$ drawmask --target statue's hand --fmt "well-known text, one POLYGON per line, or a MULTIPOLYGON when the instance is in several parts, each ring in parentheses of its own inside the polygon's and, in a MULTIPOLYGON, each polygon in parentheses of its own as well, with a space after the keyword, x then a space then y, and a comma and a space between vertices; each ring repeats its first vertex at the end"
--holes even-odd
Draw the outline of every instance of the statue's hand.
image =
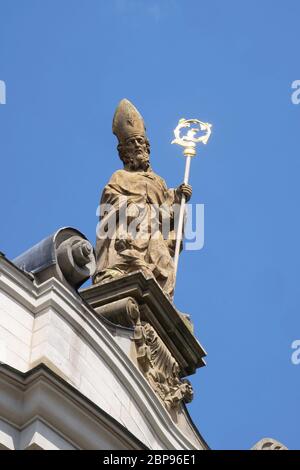
POLYGON ((176 195, 178 200, 180 201, 183 194, 185 197, 187 202, 189 201, 192 195, 192 189, 191 185, 182 183, 176 190, 176 195))

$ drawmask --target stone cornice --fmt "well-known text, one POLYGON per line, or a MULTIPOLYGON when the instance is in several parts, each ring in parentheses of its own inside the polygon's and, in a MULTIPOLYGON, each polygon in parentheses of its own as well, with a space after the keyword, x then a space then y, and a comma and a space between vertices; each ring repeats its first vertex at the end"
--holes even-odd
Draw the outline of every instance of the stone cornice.
POLYGON ((6 292, 17 302, 25 307, 36 317, 46 309, 50 308, 56 312, 87 342, 111 369, 127 392, 129 397, 133 397, 138 407, 161 444, 162 449, 196 449, 207 448, 205 444, 197 437, 199 444, 195 445, 174 423, 169 414, 144 377, 117 343, 107 327, 107 320, 102 319, 81 298, 77 293, 70 290, 54 277, 38 286, 22 272, 4 258, 0 258, 0 289, 6 292))
POLYGON ((7 422, 20 430, 24 428, 37 418, 52 426, 63 436, 77 448, 88 449, 97 449, 97 440, 100 435, 115 440, 115 445, 120 446, 124 449, 148 449, 145 445, 121 424, 68 383, 67 383, 45 365, 41 364, 26 373, 22 373, 6 365, 0 364, 0 380, 2 392, 1 409, 1 417, 7 416, 7 422), (53 409, 60 410, 64 408, 64 418, 59 419, 59 412, 53 413, 53 409), (15 414, 12 414, 11 404, 13 399, 15 414), (9 394, 12 400, 2 399, 9 394), (19 412, 22 403, 23 414, 19 412))
POLYGON ((100 285, 96 285, 80 290, 80 295, 91 307, 96 308, 125 297, 132 297, 139 303, 141 311, 141 319, 151 324, 155 329, 179 364, 182 376, 186 376, 195 373, 196 369, 205 365, 204 358, 206 353, 196 338, 191 332, 184 321, 181 314, 177 311, 173 304, 169 301, 153 278, 148 279, 140 272, 135 272, 109 282, 104 283, 100 285))

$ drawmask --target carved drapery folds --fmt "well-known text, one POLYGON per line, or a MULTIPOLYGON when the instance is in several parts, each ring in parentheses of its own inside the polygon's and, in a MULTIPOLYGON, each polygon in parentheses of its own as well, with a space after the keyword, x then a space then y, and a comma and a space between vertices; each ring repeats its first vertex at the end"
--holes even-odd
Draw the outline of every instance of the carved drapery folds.
POLYGON ((134 329, 133 339, 135 344, 136 352, 136 359, 141 371, 144 375, 153 389, 161 399, 169 410, 174 410, 178 409, 181 402, 189 403, 193 398, 193 391, 190 382, 186 379, 180 379, 180 368, 178 363, 169 350, 156 331, 148 321, 141 321, 139 305, 133 297, 127 297, 95 308, 95 311, 115 324, 127 327, 132 325, 134 329))
POLYGON ((136 347, 138 364, 151 386, 165 404, 168 409, 174 409, 178 408, 181 402, 190 403, 193 398, 193 390, 190 382, 186 379, 180 379, 180 370, 178 364, 153 327, 148 323, 140 321, 140 317, 136 315, 136 308, 135 315, 132 319, 134 324, 134 339, 136 347))

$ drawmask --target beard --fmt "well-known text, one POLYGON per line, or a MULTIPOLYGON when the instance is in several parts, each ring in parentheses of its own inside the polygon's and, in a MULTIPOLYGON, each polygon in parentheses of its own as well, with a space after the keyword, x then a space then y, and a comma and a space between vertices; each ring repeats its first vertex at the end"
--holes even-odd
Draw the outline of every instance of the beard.
POLYGON ((136 152, 135 152, 134 156, 131 156, 129 162, 129 166, 131 170, 136 171, 140 170, 143 171, 147 171, 150 167, 149 156, 148 152, 142 151, 144 150, 140 150, 136 152))

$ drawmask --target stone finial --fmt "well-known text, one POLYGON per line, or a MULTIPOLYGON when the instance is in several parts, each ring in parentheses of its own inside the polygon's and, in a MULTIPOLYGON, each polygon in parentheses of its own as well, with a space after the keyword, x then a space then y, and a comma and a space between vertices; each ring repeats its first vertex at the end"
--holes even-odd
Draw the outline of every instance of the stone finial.
POLYGON ((278 441, 272 438, 263 438, 253 446, 251 450, 288 450, 287 447, 278 441))

